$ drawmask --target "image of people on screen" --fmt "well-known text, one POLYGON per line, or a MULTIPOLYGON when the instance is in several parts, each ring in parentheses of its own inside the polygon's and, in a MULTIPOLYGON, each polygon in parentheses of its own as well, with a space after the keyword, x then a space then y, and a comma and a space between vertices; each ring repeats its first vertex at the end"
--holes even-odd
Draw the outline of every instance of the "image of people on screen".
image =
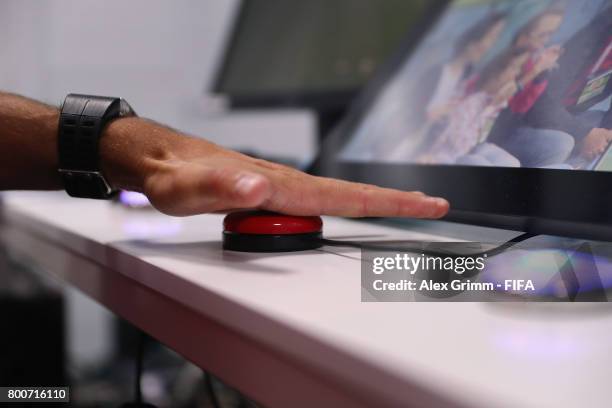
POLYGON ((612 0, 555 0, 473 1, 462 0, 452 3, 417 48, 396 71, 372 105, 340 154, 341 160, 403 163, 593 170, 612 170, 612 110, 612 0))

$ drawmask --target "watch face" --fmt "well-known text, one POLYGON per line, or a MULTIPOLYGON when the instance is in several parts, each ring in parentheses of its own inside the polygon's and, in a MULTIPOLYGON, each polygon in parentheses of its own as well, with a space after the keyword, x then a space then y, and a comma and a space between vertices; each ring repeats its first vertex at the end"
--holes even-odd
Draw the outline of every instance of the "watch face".
POLYGON ((121 98, 120 99, 120 116, 137 116, 133 109, 125 99, 121 98))

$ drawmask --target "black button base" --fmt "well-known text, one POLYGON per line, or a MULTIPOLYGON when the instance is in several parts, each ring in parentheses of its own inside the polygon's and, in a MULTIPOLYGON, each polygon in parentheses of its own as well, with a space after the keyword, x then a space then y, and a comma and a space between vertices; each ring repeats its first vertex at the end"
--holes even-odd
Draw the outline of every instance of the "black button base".
POLYGON ((285 252, 310 250, 319 248, 323 246, 321 232, 301 234, 275 235, 243 234, 237 233, 223 232, 223 249, 242 252, 285 252))

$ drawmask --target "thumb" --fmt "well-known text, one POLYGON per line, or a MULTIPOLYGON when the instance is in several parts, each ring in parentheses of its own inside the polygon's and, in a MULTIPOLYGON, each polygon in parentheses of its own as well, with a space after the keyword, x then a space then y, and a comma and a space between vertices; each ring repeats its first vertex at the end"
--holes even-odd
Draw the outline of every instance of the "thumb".
POLYGON ((253 172, 228 168, 214 168, 198 164, 188 163, 183 165, 150 177, 145 184, 145 193, 156 208, 162 212, 170 215, 183 216, 241 208, 253 208, 257 207, 270 197, 272 190, 270 182, 265 176, 253 172))

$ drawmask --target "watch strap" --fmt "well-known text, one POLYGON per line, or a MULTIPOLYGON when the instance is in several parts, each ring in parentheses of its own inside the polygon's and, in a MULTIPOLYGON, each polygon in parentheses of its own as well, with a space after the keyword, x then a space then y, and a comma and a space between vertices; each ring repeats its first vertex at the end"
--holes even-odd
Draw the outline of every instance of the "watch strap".
POLYGON ((99 164, 99 143, 102 132, 111 120, 132 113, 128 105, 120 98, 73 94, 69 94, 65 100, 60 113, 58 141, 58 150, 59 172, 61 176, 66 190, 69 195, 75 197, 103 199, 112 198, 114 192, 101 172, 99 164))

